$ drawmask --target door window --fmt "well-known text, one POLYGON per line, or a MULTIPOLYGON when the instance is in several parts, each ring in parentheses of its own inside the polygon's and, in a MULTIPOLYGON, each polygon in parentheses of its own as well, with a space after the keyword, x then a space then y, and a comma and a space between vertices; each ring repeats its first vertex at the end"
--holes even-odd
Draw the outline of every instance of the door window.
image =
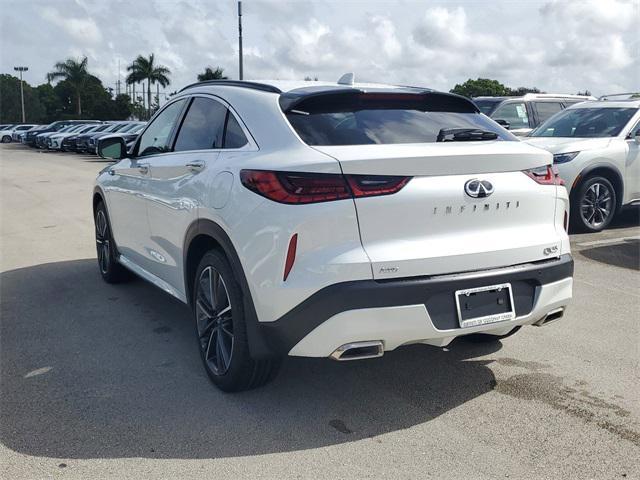
POLYGON ((166 152, 170 150, 171 134, 184 105, 185 100, 179 100, 166 107, 153 121, 142 135, 140 141, 138 149, 139 156, 151 155, 166 152))
POLYGON ((504 120, 509 123, 511 129, 529 128, 529 121, 526 107, 524 102, 512 102, 510 103, 506 103, 497 108, 491 116, 492 119, 497 120, 504 120))
POLYGON ((195 97, 186 115, 183 123, 178 134, 174 148, 175 151, 200 150, 205 149, 222 148, 223 144, 223 135, 227 109, 220 102, 210 99, 202 97, 195 97))
POLYGON ((560 102, 534 102, 535 107, 537 114, 539 123, 542 123, 555 114, 562 110, 562 106, 560 102))

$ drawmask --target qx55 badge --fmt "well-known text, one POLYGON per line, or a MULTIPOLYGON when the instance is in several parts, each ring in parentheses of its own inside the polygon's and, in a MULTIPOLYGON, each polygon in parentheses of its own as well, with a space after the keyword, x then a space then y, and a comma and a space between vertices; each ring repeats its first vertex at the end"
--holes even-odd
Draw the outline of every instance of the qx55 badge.
POLYGON ((482 198, 490 196, 493 193, 494 189, 493 185, 489 181, 476 179, 471 179, 465 183, 464 188, 466 194, 473 198, 482 198))

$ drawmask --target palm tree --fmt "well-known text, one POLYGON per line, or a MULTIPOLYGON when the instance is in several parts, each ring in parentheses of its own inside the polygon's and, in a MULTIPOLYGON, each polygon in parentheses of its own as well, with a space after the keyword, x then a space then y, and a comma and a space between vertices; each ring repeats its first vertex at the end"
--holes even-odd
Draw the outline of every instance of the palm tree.
POLYGON ((46 78, 50 82, 57 79, 61 79, 67 82, 73 88, 77 102, 77 113, 79 117, 82 114, 81 97, 90 77, 87 68, 88 61, 86 56, 78 61, 70 58, 63 62, 57 62, 54 66, 55 70, 47 74, 46 78))
POLYGON ((214 71, 211 67, 206 67, 203 73, 196 75, 199 82, 210 80, 225 80, 229 78, 223 75, 223 68, 216 67, 214 71))
POLYGON ((163 87, 167 87, 170 83, 168 76, 172 73, 168 68, 162 65, 156 65, 154 62, 154 54, 150 54, 148 58, 139 55, 127 69, 130 73, 126 78, 127 83, 132 84, 147 81, 147 100, 148 114, 150 117, 151 111, 151 85, 157 83, 163 87))

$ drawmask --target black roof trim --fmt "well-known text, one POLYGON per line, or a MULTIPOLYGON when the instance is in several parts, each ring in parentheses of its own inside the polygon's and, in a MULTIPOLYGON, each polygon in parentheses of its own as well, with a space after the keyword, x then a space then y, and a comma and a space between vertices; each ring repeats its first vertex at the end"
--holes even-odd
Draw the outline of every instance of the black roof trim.
POLYGON ((251 89, 280 94, 281 90, 274 86, 262 83, 238 80, 209 80, 205 81, 197 82, 186 86, 179 91, 182 92, 188 89, 203 86, 232 86, 251 89))

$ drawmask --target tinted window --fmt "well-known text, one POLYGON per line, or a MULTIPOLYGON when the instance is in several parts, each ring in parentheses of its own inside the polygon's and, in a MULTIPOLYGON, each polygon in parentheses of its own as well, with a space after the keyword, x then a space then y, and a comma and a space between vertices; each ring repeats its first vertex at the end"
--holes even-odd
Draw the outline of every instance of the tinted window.
POLYGON ((138 150, 140 156, 162 153, 170 150, 171 133, 184 105, 185 100, 178 100, 165 108, 152 122, 141 137, 138 150))
POLYGON ((496 109, 490 117, 496 120, 504 120, 509 123, 511 129, 529 128, 529 121, 526 107, 524 102, 514 102, 510 103, 505 103, 496 109))
POLYGON ((475 100, 474 98, 474 102, 478 107, 483 114, 490 116, 496 107, 503 101, 502 99, 496 100, 475 100))
POLYGON ((426 107, 420 96, 391 96, 372 94, 366 94, 351 98, 329 100, 319 97, 309 100, 307 108, 303 103, 286 113, 287 118, 302 140, 310 145, 351 145, 374 144, 435 143, 441 129, 480 129, 495 132, 500 139, 515 139, 485 116, 478 113, 460 113, 447 111, 447 105, 440 103, 433 105, 433 111, 426 107))
POLYGON ((536 110, 539 123, 542 123, 548 119, 556 113, 562 110, 562 106, 560 102, 534 102, 536 110))
POLYGON ((637 108, 576 108, 563 110, 536 129, 531 135, 535 137, 579 137, 583 138, 596 137, 610 137, 617 136, 637 111, 637 108))
POLYGON ((248 141, 238 122, 235 117, 231 112, 228 112, 228 116, 223 147, 226 148, 240 148, 247 144, 248 141))
POLYGON ((196 150, 216 148, 222 148, 224 126, 227 108, 220 103, 214 100, 201 97, 196 97, 191 104, 178 134, 177 140, 174 149, 175 151, 196 150))

